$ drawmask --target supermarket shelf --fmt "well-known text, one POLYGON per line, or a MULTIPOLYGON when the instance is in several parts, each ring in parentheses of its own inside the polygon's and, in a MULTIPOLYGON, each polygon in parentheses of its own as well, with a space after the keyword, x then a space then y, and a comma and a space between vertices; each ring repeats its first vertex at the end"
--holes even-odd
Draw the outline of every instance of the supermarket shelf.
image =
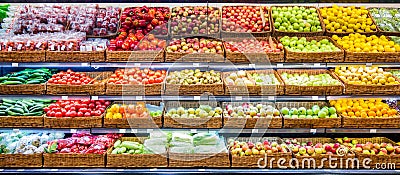
POLYGON ((67 100, 84 99, 88 99, 92 98, 90 96, 86 96, 70 95, 43 95, 37 94, 39 95, 0 95, 0 98, 18 99, 28 98, 41 99, 61 100, 67 100))
POLYGON ((327 133, 361 133, 359 134, 366 133, 372 133, 370 134, 379 133, 400 133, 400 129, 372 129, 354 128, 340 128, 328 129, 327 127, 326 132, 327 133))
POLYGON ((380 98, 384 100, 391 99, 393 99, 400 100, 400 96, 381 96, 377 95, 369 96, 347 96, 343 95, 345 96, 326 96, 326 99, 329 100, 334 100, 342 98, 380 98))
POLYGON ((231 129, 227 128, 217 129, 175 129, 169 128, 163 129, 165 128, 159 129, 124 129, 104 128, 92 128, 90 132, 98 134, 113 133, 125 133, 142 134, 146 134, 155 131, 159 130, 162 131, 189 131, 193 133, 195 133, 203 131, 213 131, 217 132, 221 134, 241 134, 239 133, 248 134, 254 134, 285 133, 300 133, 305 134, 309 133, 313 134, 318 133, 325 133, 325 128, 311 129, 303 128, 285 129, 269 129, 265 128, 251 129, 231 129))
POLYGON ((295 101, 295 100, 302 101, 311 101, 322 100, 326 100, 325 96, 212 96, 218 101, 273 101, 290 101, 288 100, 295 101))
POLYGON ((49 132, 47 133, 56 132, 69 133, 86 132, 91 132, 91 130, 89 129, 58 129, 40 128, 0 128, 0 132, 9 132, 13 131, 18 132, 16 131, 27 132, 38 132, 36 131, 45 132, 49 132))
POLYGON ((39 62, 37 63, 0 63, 0 67, 6 67, 4 68, 13 67, 31 68, 51 67, 67 67, 71 68, 76 67, 89 67, 92 65, 89 63, 53 63, 39 62))

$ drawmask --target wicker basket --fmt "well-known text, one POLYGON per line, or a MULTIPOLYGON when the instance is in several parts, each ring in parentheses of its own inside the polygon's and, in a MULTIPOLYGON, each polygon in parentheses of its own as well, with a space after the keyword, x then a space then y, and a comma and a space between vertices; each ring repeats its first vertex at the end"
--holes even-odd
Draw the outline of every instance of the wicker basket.
MULTIPOLYGON (((382 30, 376 21, 371 12, 371 9, 376 8, 381 8, 379 7, 368 7, 367 10, 368 8, 369 12, 374 24, 376 24, 377 28, 378 34, 388 36, 400 36, 400 32, 394 32, 386 31, 382 30)), ((387 9, 394 9, 398 10, 400 8, 384 8, 387 9)))
MULTIPOLYGON (((224 116, 224 128, 282 128, 282 118, 281 116, 277 118, 232 118, 228 116, 224 116)), ((225 102, 221 104, 224 110, 227 105, 238 106, 239 106, 243 104, 243 102, 225 102)), ((251 103, 254 104, 263 104, 268 105, 275 106, 275 104, 271 102, 261 102, 257 103, 251 103)))
POLYGON ((227 81, 226 83, 226 79, 232 72, 222 72, 222 77, 225 87, 224 85, 225 91, 225 95, 256 95, 259 93, 260 87, 255 85, 255 81, 253 80, 247 72, 246 73, 247 78, 251 81, 254 85, 249 86, 245 85, 244 86, 234 85, 228 85, 227 81))
MULTIPOLYGON (((288 95, 342 95, 343 91, 344 88, 342 84, 340 85, 315 86, 306 86, 292 85, 288 85, 285 81, 285 94, 288 95)), ((333 79, 338 79, 338 78, 334 73, 333 75, 330 71, 323 69, 309 69, 305 70, 293 69, 281 69, 277 70, 277 71, 279 75, 280 75, 285 72, 289 74, 299 73, 297 74, 307 73, 310 75, 316 75, 325 73, 330 74, 333 79)))
POLYGON ((68 168, 75 167, 105 167, 105 154, 87 154, 61 153, 60 154, 56 153, 54 154, 43 154, 44 160, 43 168, 44 167, 70 167, 68 168))
POLYGON ((159 51, 110 51, 106 50, 106 62, 164 62, 164 58, 165 50, 163 49, 159 51))
POLYGON ((45 62, 46 55, 44 54, 47 52, 43 51, 11 51, 12 52, 9 52, 10 56, 8 59, 4 59, 4 62, 45 62))
POLYGON ((44 119, 44 127, 49 128, 98 128, 102 127, 102 122, 103 114, 102 116, 84 117, 73 117, 75 118, 65 117, 60 118, 52 117, 47 117, 45 114, 44 119))
MULTIPOLYGON (((246 53, 248 52, 242 53, 235 53, 226 51, 226 61, 229 61, 235 63, 263 63, 280 62, 284 62, 284 51, 279 52, 275 52, 255 53, 246 53)), ((272 40, 270 42, 276 43, 280 43, 274 38, 270 37, 259 37, 255 38, 244 38, 247 39, 254 39, 258 40, 267 41, 272 40)), ((237 38, 228 38, 224 40, 224 47, 226 47, 226 43, 225 42, 230 41, 235 41, 239 42, 244 40, 243 39, 237 38)))
POLYGON ((189 168, 198 167, 230 167, 230 164, 229 155, 226 151, 226 153, 222 152, 218 153, 199 153, 195 154, 177 153, 173 153, 169 152, 169 167, 191 167, 189 168))
POLYGON ((46 51, 46 62, 104 62, 105 60, 105 51, 46 51))
POLYGON ((48 83, 47 86, 47 94, 54 95, 65 95, 63 94, 70 95, 104 95, 105 93, 105 79, 107 79, 112 72, 83 72, 85 73, 90 77, 94 79, 93 81, 88 84, 78 85, 53 84, 48 83), (101 81, 96 84, 94 84, 94 81, 101 81))
POLYGON ((46 83, 42 83, 44 84, 29 84, 11 85, 0 85, 0 94, 4 94, 9 95, 14 94, 23 95, 21 94, 28 95, 41 95, 46 93, 46 83))
MULTIPOLYGON (((325 24, 324 24, 320 13, 317 7, 311 6, 301 6, 304 7, 307 9, 310 8, 316 8, 317 10, 318 15, 320 23, 322 30, 323 31, 317 32, 293 32, 279 31, 276 29, 275 28, 274 24, 274 20, 271 16, 271 28, 273 28, 273 35, 276 36, 290 36, 305 37, 320 36, 324 35, 325 28, 325 24)), ((272 14, 272 7, 274 7, 273 5, 270 9, 270 14, 272 14)), ((285 7, 285 6, 274 6, 277 7, 285 7)), ((287 6, 286 7, 290 7, 291 6, 287 6)))
POLYGON ((43 127, 43 116, 0 116, 0 127, 23 127, 36 128, 43 127))
MULTIPOLYGON (((259 165, 263 166, 263 165, 267 166, 264 168, 279 168, 279 167, 280 166, 284 166, 289 167, 289 163, 292 158, 292 154, 293 153, 290 152, 286 153, 276 153, 264 155, 257 155, 245 156, 231 155, 231 161, 232 165, 231 166, 235 168, 260 168, 259 165), (279 165, 278 167, 278 161, 278 160, 283 158, 286 161, 282 162, 279 161, 279 165), (272 165, 270 162, 273 158, 276 161, 272 161, 272 165)), ((265 140, 267 140, 271 142, 275 141, 279 143, 279 144, 283 143, 281 139, 277 137, 270 137, 266 138, 258 137, 240 137, 236 138, 228 138, 231 139, 237 140, 241 142, 246 142, 250 141, 255 142, 262 142, 265 140)))
POLYGON ((139 85, 127 84, 108 84, 110 83, 106 84, 106 90, 105 94, 108 95, 161 95, 163 91, 163 87, 162 83, 154 84, 139 85))
POLYGON ((346 128, 400 128, 400 116, 398 116, 390 118, 353 118, 345 116, 342 116, 343 122, 343 127, 346 128))
MULTIPOLYGON (((285 62, 294 62, 298 63, 311 62, 324 62, 322 63, 329 62, 344 62, 344 52, 343 48, 330 38, 325 36, 316 36, 314 37, 306 37, 307 41, 315 40, 318 41, 325 39, 329 40, 332 43, 338 48, 340 49, 340 51, 332 52, 297 52, 289 51, 285 46, 285 62)), ((280 41, 281 37, 279 37, 280 41)))
MULTIPOLYGON (((142 167, 146 168, 153 167, 168 167, 167 150, 165 153, 161 154, 111 154, 112 150, 111 148, 107 153, 107 158, 106 167, 122 167, 126 168, 131 167, 142 167)), ((124 141, 132 141, 142 143, 148 138, 142 137, 123 137, 119 140, 124 141)))
MULTIPOLYGON (((342 33, 336 32, 331 32, 327 30, 329 29, 325 29, 325 35, 330 36, 334 35, 343 36, 350 34, 351 33, 345 32, 340 32, 342 33)), ((356 33, 360 33, 360 34, 369 36, 371 35, 378 34, 378 30, 376 30, 372 32, 353 32, 356 33)), ((373 25, 376 25, 374 20, 371 17, 371 15, 369 11, 368 13, 368 18, 371 18, 373 22, 373 25)), ((319 14, 320 13, 320 9, 323 8, 331 8, 331 6, 326 6, 328 7, 320 7, 318 10, 319 14)), ((322 24, 324 23, 323 20, 325 20, 321 17, 322 20, 321 23, 322 24)), ((358 8, 360 7, 355 7, 358 8)), ((324 25, 325 27, 325 24, 324 25)))
MULTIPOLYGON (((164 112, 164 127, 167 128, 222 128, 222 116, 220 117, 197 118, 174 118, 167 116, 164 112)), ((168 101, 166 104, 166 108, 165 112, 167 112, 172 108, 184 107, 185 109, 188 108, 195 108, 199 107, 200 103, 202 105, 209 105, 214 108, 219 106, 217 102, 212 102, 206 101, 199 103, 200 102, 179 101, 168 101)))
POLYGON ((0 51, 0 60, 1 62, 5 62, 6 60, 10 60, 10 52, 6 51, 0 51))
POLYGON ((400 62, 400 52, 380 52, 376 53, 362 52, 352 52, 345 50, 345 61, 348 62, 360 62, 358 63, 364 62, 362 63, 369 62, 376 62, 380 63, 387 62, 400 62))
MULTIPOLYGON (((299 119, 283 118, 284 122, 283 127, 286 128, 337 128, 341 126, 341 118, 339 117, 337 118, 327 118, 309 119, 305 118, 299 119)), ((308 109, 312 108, 313 105, 323 106, 327 106, 327 103, 323 102, 277 102, 276 105, 279 110, 280 110, 284 107, 290 108, 295 107, 295 108, 304 107, 308 109)))
POLYGON ((43 159, 42 154, 34 153, 36 154, 0 154, 0 167, 10 168, 11 167, 19 167, 23 168, 30 167, 42 167, 42 163, 43 159))
MULTIPOLYGON (((158 116, 160 117, 144 118, 132 118, 126 119, 128 118, 116 119, 109 119, 104 117, 104 122, 103 126, 106 128, 161 128, 162 126, 162 116, 158 116)), ((134 102, 120 101, 116 101, 112 104, 134 104, 134 102)), ((154 105, 160 105, 161 101, 146 101, 146 103, 154 105)), ((108 106, 111 107, 112 105, 108 106)))
MULTIPOLYGON (((221 36, 223 39, 226 38, 241 38, 239 37, 246 38, 259 37, 264 37, 271 36, 272 32, 272 27, 270 27, 270 29, 269 31, 255 32, 249 32, 251 33, 244 32, 246 33, 238 32, 229 32, 222 30, 222 26, 224 24, 221 19, 221 21, 222 25, 221 24, 221 36)), ((271 26, 271 16, 269 13, 269 10, 265 11, 261 5, 260 8, 260 13, 263 24, 264 25, 267 23, 271 26), (266 20, 264 16, 265 13, 269 14, 266 22, 266 20)), ((227 6, 223 6, 222 8, 226 7, 227 6)), ((251 7, 255 7, 257 6, 253 6, 251 7)))

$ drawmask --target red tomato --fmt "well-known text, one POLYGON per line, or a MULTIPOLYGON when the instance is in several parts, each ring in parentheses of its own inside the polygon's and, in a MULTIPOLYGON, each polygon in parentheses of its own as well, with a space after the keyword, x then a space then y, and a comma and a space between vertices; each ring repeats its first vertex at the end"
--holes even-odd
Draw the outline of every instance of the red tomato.
POLYGON ((155 82, 154 78, 149 78, 148 80, 149 84, 151 84, 155 83, 155 82))
POLYGON ((62 112, 56 112, 55 115, 55 117, 59 118, 63 117, 63 116, 62 112))
POLYGON ((76 111, 70 111, 70 115, 69 113, 70 117, 76 117, 77 115, 76 111))
POLYGON ((50 108, 49 107, 45 107, 44 109, 43 107, 43 111, 47 113, 49 110, 50 112, 50 108))
POLYGON ((86 117, 90 117, 91 115, 91 113, 89 112, 87 112, 83 115, 86 117))
POLYGON ((83 117, 84 115, 85 114, 81 112, 77 112, 77 117, 83 117))

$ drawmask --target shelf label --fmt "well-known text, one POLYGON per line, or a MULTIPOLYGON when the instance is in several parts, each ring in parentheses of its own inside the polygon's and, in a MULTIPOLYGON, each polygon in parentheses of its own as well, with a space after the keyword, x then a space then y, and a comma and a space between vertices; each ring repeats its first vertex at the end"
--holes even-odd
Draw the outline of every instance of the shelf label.
POLYGON ((147 129, 147 133, 152 133, 153 131, 153 129, 147 129))
POLYGON ((19 132, 19 129, 13 129, 13 132, 19 132))
POLYGON ((61 99, 64 100, 68 100, 68 96, 62 96, 61 99))
POLYGON ((322 65, 319 63, 314 63, 314 67, 320 67, 322 65))
POLYGON ((370 129, 370 133, 376 133, 378 131, 375 129, 370 129))
POLYGON ((119 133, 126 133, 126 129, 119 129, 119 133))
POLYGON ((318 100, 319 99, 318 96, 312 96, 312 100, 318 100))
POLYGON ((118 169, 115 171, 126 171, 123 169, 118 169))
POLYGON ((272 101, 276 99, 275 98, 274 96, 268 96, 268 100, 272 101))
POLYGON ((202 98, 199 96, 194 96, 194 98, 193 96, 194 100, 200 100, 202 98))
POLYGON ((140 67, 141 65, 141 63, 134 63, 135 68, 136 67, 140 67))
POLYGON ((259 130, 257 129, 252 129, 252 133, 259 133, 259 130))
POLYGON ((58 169, 51 169, 49 170, 53 172, 58 171, 58 169))
POLYGON ((98 100, 98 96, 92 96, 92 98, 90 99, 94 100, 98 100))
POLYGON ((279 67, 283 67, 283 64, 281 63, 279 64, 277 64, 278 69, 279 67))
POLYGON ((15 171, 20 172, 25 171, 25 169, 18 169, 15 171))
POLYGON ((138 130, 136 129, 131 129, 131 133, 138 133, 138 130))
POLYGON ((198 171, 204 172, 206 170, 204 169, 198 169, 198 171))
POLYGON ((81 66, 86 67, 90 66, 89 65, 88 63, 81 63, 81 66))
POLYGON ((4 171, 4 169, 0 169, 0 171, 4 171))
POLYGON ((201 65, 198 63, 193 63, 193 67, 199 67, 201 65))
POLYGON ((18 67, 19 65, 19 63, 12 63, 12 67, 18 67))
POLYGON ((141 96, 136 96, 136 98, 135 96, 136 100, 143 100, 143 97, 141 96))
POLYGON ((197 129, 191 129, 190 132, 193 133, 197 133, 197 129))
POLYGON ((235 100, 242 100, 243 99, 242 96, 237 96, 236 95, 235 100))
POLYGON ((255 64, 249 64, 249 68, 255 68, 255 64))
POLYGON ((153 169, 149 169, 149 171, 157 171, 157 168, 151 168, 153 169))
POLYGON ((315 129, 310 129, 310 133, 316 133, 318 131, 315 129))
POLYGON ((77 131, 77 129, 70 129, 70 133, 76 133, 77 131))
POLYGON ((366 63, 366 66, 371 67, 372 65, 372 63, 366 63))

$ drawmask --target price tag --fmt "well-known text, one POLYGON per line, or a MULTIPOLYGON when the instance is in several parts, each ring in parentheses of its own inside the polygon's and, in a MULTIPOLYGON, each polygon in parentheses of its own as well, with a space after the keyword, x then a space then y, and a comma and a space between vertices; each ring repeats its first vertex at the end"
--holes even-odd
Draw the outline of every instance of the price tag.
POLYGON ((249 64, 249 68, 255 68, 255 64, 249 64))
POLYGON ((61 99, 64 100, 68 100, 68 96, 62 96, 61 99))
POLYGON ((252 133, 259 133, 259 130, 257 129, 252 129, 252 133))
POLYGON ((318 96, 312 96, 312 100, 318 100, 319 99, 318 96))
POLYGON ((157 168, 151 168, 153 169, 149 169, 149 171, 157 171, 157 168))
POLYGON ((126 129, 119 129, 119 133, 126 133, 126 129))
POLYGON ((268 96, 268 100, 271 101, 275 100, 275 97, 273 96, 268 96))
POLYGON ((4 169, 0 169, 0 171, 4 171, 4 169))
POLYGON ((81 66, 86 67, 90 65, 87 63, 81 63, 81 66))
POLYGON ((366 63, 366 66, 371 67, 372 65, 372 63, 366 63))
POLYGON ((193 67, 199 67, 201 65, 198 63, 193 63, 193 67))
POLYGON ((136 67, 140 67, 141 65, 141 63, 134 63, 135 68, 136 67))
POLYGON ((77 131, 77 129, 70 129, 70 133, 76 133, 77 131))
POLYGON ((153 131, 153 129, 147 129, 147 133, 152 133, 153 131))
POLYGON ((12 63, 12 67, 18 67, 19 65, 19 63, 12 63))
POLYGON ((136 98, 135 96, 136 100, 143 100, 143 97, 141 96, 136 96, 136 98))
POLYGON ((25 171, 25 169, 18 169, 15 171, 20 172, 25 171))
POLYGON ((138 130, 136 129, 131 129, 131 133, 138 133, 138 130))
POLYGON ((98 96, 92 96, 92 98, 90 99, 94 100, 98 100, 98 96))
POLYGON ((279 67, 283 67, 283 64, 279 63, 281 64, 277 64, 278 69, 279 67))
POLYGON ((315 129, 310 129, 310 133, 316 133, 318 131, 315 129))
POLYGON ((198 171, 203 172, 206 170, 204 169, 198 169, 198 171))
POLYGON ((242 100, 242 96, 237 96, 236 95, 235 100, 242 100))
POLYGON ((58 169, 51 169, 49 170, 53 172, 58 171, 58 169))
POLYGON ((314 67, 320 67, 321 66, 320 63, 314 63, 314 67))
POLYGON ((115 171, 124 171, 124 169, 118 169, 115 171))
POLYGON ((376 133, 378 131, 375 129, 370 129, 370 133, 376 133))
POLYGON ((191 129, 190 132, 193 133, 197 133, 197 129, 191 129))
POLYGON ((12 47, 8 47, 8 51, 12 51, 12 47))
POLYGON ((13 132, 19 132, 19 129, 13 129, 13 132))
POLYGON ((194 100, 200 100, 200 96, 194 96, 194 98, 193 96, 194 100))

